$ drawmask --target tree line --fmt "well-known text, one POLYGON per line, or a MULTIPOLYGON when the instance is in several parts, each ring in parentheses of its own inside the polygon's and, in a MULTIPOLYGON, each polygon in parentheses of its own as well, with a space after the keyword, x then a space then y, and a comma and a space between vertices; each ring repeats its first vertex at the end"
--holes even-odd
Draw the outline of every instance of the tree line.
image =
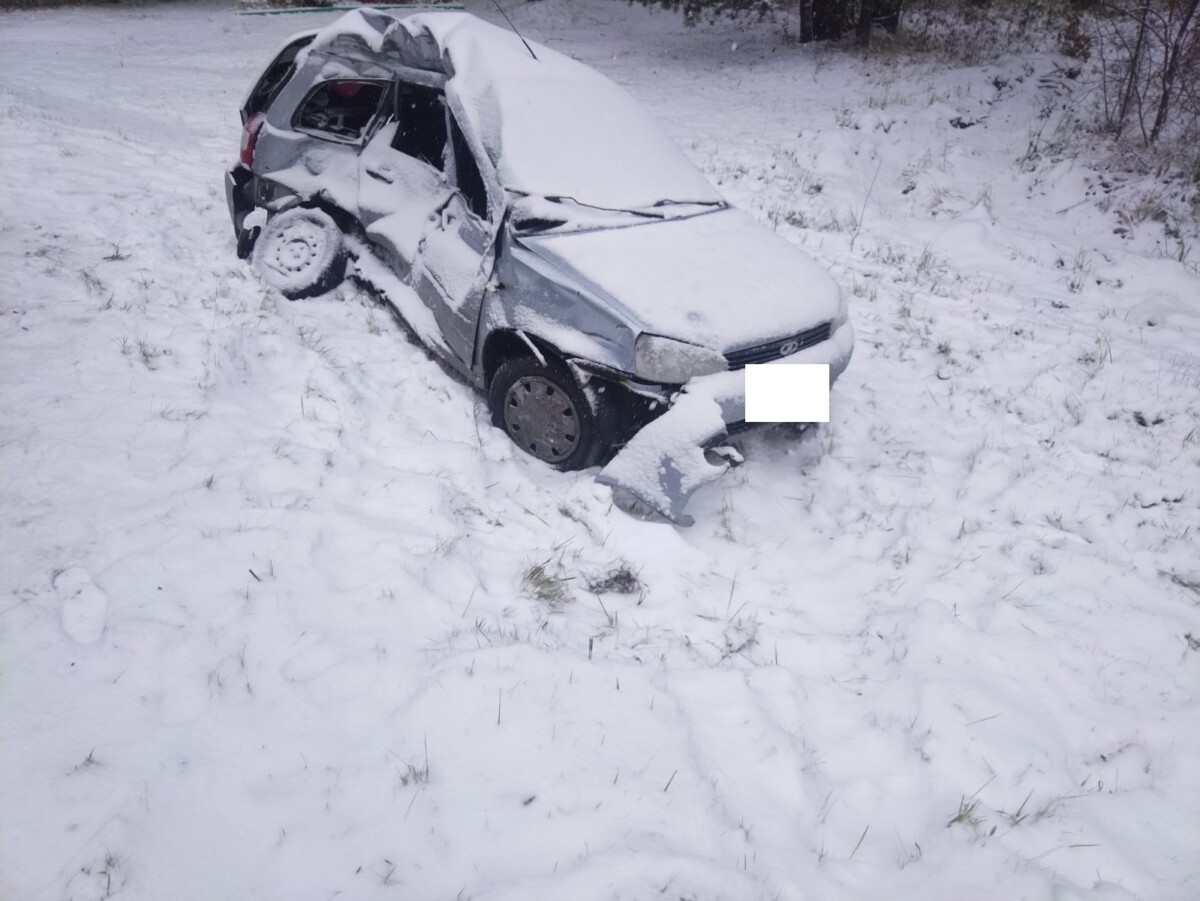
POLYGON ((764 17, 781 12, 793 12, 799 16, 799 42, 838 40, 853 31, 861 45, 869 45, 872 29, 878 24, 894 34, 898 29, 904 0, 629 0, 649 6, 656 6, 681 12, 688 23, 693 24, 706 17, 750 15, 764 17))

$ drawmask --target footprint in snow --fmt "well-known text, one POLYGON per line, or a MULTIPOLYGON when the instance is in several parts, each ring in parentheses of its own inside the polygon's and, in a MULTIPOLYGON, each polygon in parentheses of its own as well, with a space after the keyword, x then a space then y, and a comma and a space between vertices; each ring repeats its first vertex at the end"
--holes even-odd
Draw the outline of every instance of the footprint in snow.
POLYGON ((94 583, 87 571, 79 567, 72 567, 53 576, 53 585, 62 602, 61 617, 63 629, 78 644, 91 644, 99 640, 106 626, 107 596, 94 583))

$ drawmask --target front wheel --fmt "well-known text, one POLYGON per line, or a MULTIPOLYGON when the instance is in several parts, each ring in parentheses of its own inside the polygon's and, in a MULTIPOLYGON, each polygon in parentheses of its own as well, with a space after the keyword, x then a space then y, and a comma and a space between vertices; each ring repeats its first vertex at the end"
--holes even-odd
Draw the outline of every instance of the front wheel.
POLYGON ((585 468, 595 462, 604 449, 592 410, 582 390, 566 366, 548 359, 545 364, 532 357, 516 357, 501 364, 490 382, 488 398, 493 424, 502 429, 521 449, 561 470, 575 470, 585 468))
POLYGON ((293 300, 316 296, 332 290, 344 279, 346 260, 341 229, 329 214, 318 208, 294 207, 275 215, 268 221, 255 242, 252 261, 262 280, 288 298, 293 300))

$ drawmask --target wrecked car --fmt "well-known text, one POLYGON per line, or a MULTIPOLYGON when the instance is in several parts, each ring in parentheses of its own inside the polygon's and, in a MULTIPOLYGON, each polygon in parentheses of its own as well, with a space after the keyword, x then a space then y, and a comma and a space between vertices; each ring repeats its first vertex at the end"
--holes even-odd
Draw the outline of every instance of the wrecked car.
POLYGON ((461 12, 428 12, 399 19, 374 9, 349 12, 328 27, 291 38, 257 80, 240 111, 244 127, 240 157, 225 179, 239 256, 250 259, 264 281, 292 299, 322 294, 352 274, 391 304, 429 350, 484 394, 494 423, 526 452, 562 470, 604 464, 598 481, 676 523, 688 523, 683 507, 696 488, 722 475, 729 462, 705 451, 746 429, 743 366, 778 361, 828 364, 831 383, 848 365, 854 337, 841 291, 818 263, 726 202, 640 106, 611 81, 579 62, 461 12))

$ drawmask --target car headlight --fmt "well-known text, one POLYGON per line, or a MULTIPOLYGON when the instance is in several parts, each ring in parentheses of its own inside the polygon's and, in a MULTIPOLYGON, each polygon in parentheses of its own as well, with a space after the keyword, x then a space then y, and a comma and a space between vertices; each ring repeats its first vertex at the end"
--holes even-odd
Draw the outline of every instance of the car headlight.
POLYGON ((837 315, 831 323, 831 333, 836 331, 848 322, 848 298, 846 294, 839 285, 838 289, 839 303, 837 315))
POLYGON ((718 352, 709 348, 650 334, 638 335, 635 345, 635 375, 648 381, 672 384, 681 384, 694 377, 727 370, 726 359, 718 352))

